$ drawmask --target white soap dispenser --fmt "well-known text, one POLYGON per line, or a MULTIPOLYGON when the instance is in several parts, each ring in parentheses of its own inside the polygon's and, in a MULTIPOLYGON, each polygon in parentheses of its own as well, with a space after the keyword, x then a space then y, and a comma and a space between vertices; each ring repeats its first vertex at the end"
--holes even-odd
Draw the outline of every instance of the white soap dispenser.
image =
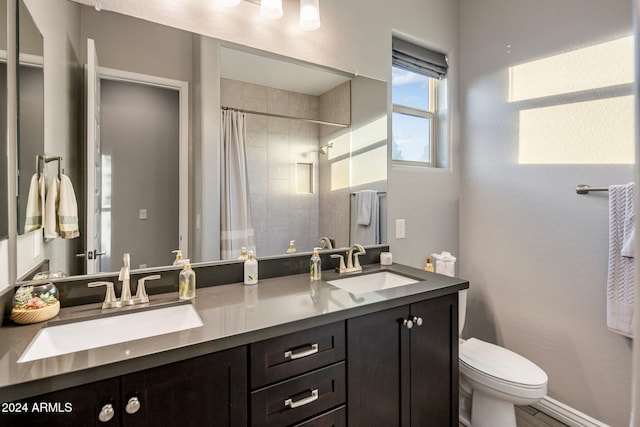
POLYGON ((175 250, 171 252, 175 254, 175 259, 173 263, 174 266, 179 265, 183 265, 185 260, 183 259, 183 255, 181 251, 182 250, 175 250))
POLYGON ((254 256, 253 251, 249 251, 247 260, 244 263, 244 285, 254 285, 258 283, 258 262, 254 256))
POLYGON ((289 243, 289 246, 286 252, 288 254, 293 254, 297 252, 297 251, 295 247, 295 240, 291 240, 289 243))
POLYGON ((248 256, 246 247, 241 247, 241 252, 239 257, 238 260, 244 260, 248 259, 248 256))

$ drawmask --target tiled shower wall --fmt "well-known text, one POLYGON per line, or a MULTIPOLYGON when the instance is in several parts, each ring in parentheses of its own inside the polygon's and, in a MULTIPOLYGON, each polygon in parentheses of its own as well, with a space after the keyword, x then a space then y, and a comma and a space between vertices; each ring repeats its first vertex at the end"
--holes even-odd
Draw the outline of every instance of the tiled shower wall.
MULTIPOLYGON (((308 251, 318 244, 318 181, 318 125, 302 121, 247 114, 247 156, 252 214, 257 256, 285 254, 290 240, 295 240, 298 251, 308 251), (301 193, 298 188, 297 170, 312 170, 310 180, 300 177, 302 183, 309 181, 310 190, 301 193)), ((318 97, 227 79, 221 79, 221 104, 225 106, 298 117, 318 118, 318 97)))

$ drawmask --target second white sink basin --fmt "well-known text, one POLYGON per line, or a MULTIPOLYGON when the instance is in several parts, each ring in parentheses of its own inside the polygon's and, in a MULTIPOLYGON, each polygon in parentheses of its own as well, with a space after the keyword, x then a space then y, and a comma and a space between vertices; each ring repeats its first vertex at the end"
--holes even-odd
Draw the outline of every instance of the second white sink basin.
POLYGON ((337 279, 326 282, 353 294, 357 295, 375 291, 403 286, 419 282, 420 280, 387 271, 382 271, 374 273, 364 274, 356 276, 337 279))
POLYGON ((57 326, 45 325, 36 335, 18 361, 20 363, 111 345, 134 340, 200 327, 203 323, 193 305, 189 303, 183 303, 160 308, 151 308, 139 311, 105 316, 82 321, 61 322, 57 326))

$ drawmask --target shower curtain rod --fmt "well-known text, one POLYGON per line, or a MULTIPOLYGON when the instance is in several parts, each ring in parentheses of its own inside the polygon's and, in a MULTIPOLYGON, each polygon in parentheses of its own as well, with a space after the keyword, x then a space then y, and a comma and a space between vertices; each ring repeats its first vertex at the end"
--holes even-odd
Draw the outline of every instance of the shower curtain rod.
POLYGON ((346 124, 330 122, 313 119, 283 115, 272 113, 263 112, 248 110, 230 107, 222 106, 221 107, 222 110, 227 110, 236 111, 248 114, 252 114, 278 118, 298 120, 319 124, 345 128, 350 126, 346 124))

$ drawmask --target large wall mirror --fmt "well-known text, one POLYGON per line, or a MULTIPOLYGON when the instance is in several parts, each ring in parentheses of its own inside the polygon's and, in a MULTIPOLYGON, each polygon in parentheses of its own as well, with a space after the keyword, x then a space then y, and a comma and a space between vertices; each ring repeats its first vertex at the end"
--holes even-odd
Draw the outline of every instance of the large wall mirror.
POLYGON ((201 183, 201 146, 210 143, 201 134, 201 123, 220 119, 220 107, 246 112, 246 151, 251 212, 258 256, 285 254, 290 240, 295 240, 297 251, 311 251, 325 235, 342 248, 354 241, 355 193, 368 189, 379 195, 381 233, 369 244, 386 243, 386 137, 387 83, 346 74, 220 42, 216 57, 220 67, 219 92, 202 94, 200 35, 83 5, 69 0, 24 0, 37 20, 45 20, 44 38, 51 38, 50 51, 59 53, 46 58, 47 70, 61 85, 46 89, 45 110, 54 109, 67 115, 59 135, 47 135, 45 153, 61 155, 74 187, 79 209, 81 237, 72 241, 53 241, 43 243, 50 269, 75 275, 119 270, 123 251, 131 253, 132 268, 171 265, 174 250, 182 248, 194 262, 215 260, 200 255, 199 243, 212 238, 202 234, 202 223, 211 219, 202 217, 200 206, 203 193, 220 191, 201 183), (217 111, 202 111, 202 97, 213 96, 217 111), (86 127, 98 130, 92 146, 79 131, 86 127), (83 80, 81 69, 95 65, 95 74, 83 80), (93 82, 84 107, 85 80, 93 82), (95 151, 92 162, 85 164, 85 153, 95 151), (101 112, 87 120, 84 110, 101 112), (51 92, 59 98, 52 102, 48 97, 51 92), (97 260, 89 269, 87 259, 97 260))
MULTIPOLYGON (((0 33, 0 239, 5 239, 8 235, 8 177, 7 130, 7 37, 6 30, 0 33)), ((7 0, 0 0, 0 18, 1 22, 7 22, 7 0)))

